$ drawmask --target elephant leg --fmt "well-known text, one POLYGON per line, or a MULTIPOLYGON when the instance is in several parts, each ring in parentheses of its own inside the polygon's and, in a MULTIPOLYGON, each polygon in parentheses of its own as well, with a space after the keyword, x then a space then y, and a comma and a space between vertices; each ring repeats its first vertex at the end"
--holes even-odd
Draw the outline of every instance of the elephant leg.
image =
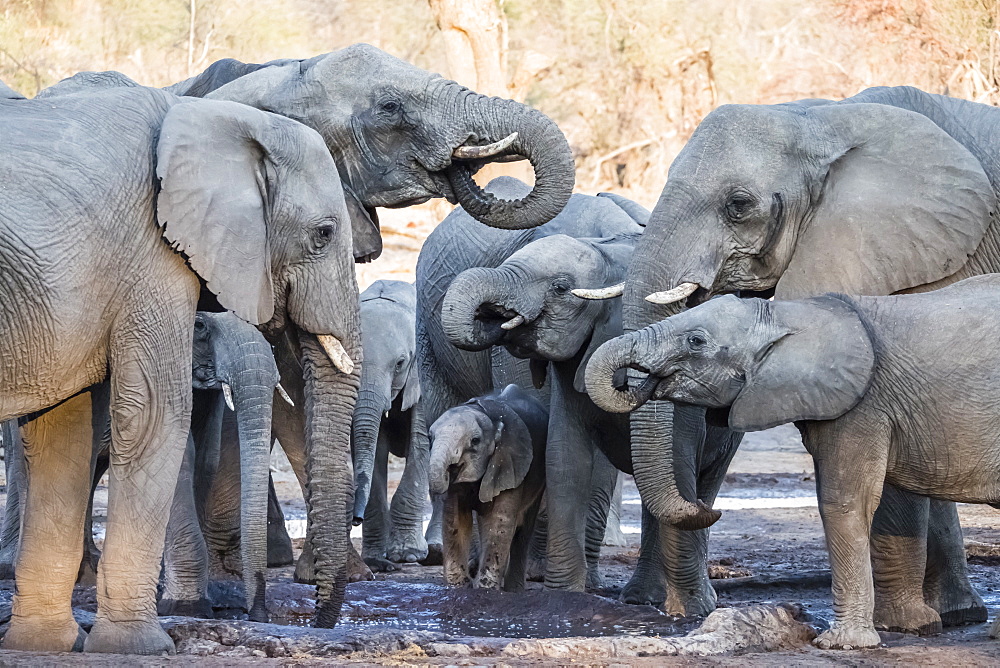
POLYGON ((267 567, 282 567, 294 563, 292 543, 286 529, 284 515, 276 495, 273 480, 269 474, 268 487, 267 544, 267 567))
POLYGON ((443 534, 444 512, 444 495, 431 494, 431 516, 425 534, 425 540, 428 546, 428 555, 420 564, 427 566, 439 565, 443 563, 443 534))
POLYGON ((526 571, 525 575, 527 580, 535 582, 543 582, 545 577, 548 527, 548 521, 546 496, 544 492, 535 516, 534 528, 531 534, 527 557, 526 571))
POLYGON ((627 547, 627 540, 621 528, 622 497, 624 478, 625 474, 619 471, 616 478, 615 486, 610 506, 604 535, 602 545, 612 547, 627 547))
POLYGON ((77 577, 77 584, 95 586, 100 555, 93 538, 93 498, 101 479, 107 471, 110 464, 110 403, 109 384, 105 382, 95 386, 91 389, 92 401, 93 447, 91 466, 92 485, 88 501, 84 538, 83 555, 77 577))
POLYGON ((515 531, 511 545, 509 561, 503 582, 503 590, 510 592, 524 591, 525 587, 528 557, 534 533, 534 527, 540 504, 538 498, 525 512, 521 525, 515 531))
MULTIPOLYGON (((156 620, 156 591, 169 512, 191 425, 191 324, 194 318, 193 311, 182 318, 166 320, 155 312, 133 326, 123 322, 111 344, 111 403, 112 439, 107 531, 99 567, 97 593, 98 607, 95 623, 85 643, 84 651, 138 654, 174 653, 174 644, 156 620), (149 339, 137 340, 131 337, 138 331, 149 339)), ((165 308, 153 299, 155 309, 165 308)))
POLYGON ((362 526, 362 557, 369 567, 377 571, 396 570, 395 566, 386 560, 386 552, 388 536, 389 506, 387 495, 387 472, 389 451, 388 442, 384 430, 380 430, 377 439, 376 451, 368 502, 365 508, 364 520, 362 526))
POLYGON ((494 500, 488 514, 478 514, 480 545, 479 565, 475 579, 472 584, 472 588, 499 589, 504 583, 504 576, 507 571, 510 559, 510 552, 516 529, 517 511, 516 505, 520 494, 516 493, 501 495, 494 500))
POLYGON ((195 501, 194 487, 195 447, 194 438, 190 435, 177 481, 166 533, 163 560, 163 580, 161 596, 156 608, 159 615, 179 615, 212 619, 213 611, 207 595, 209 560, 206 542, 199 524, 195 501))
POLYGON ((618 472, 599 448, 594 448, 592 472, 591 491, 586 529, 585 550, 587 565, 587 589, 602 589, 605 584, 598 569, 601 547, 606 529, 607 520, 618 472))
POLYGON ((621 592, 621 600, 631 604, 660 606, 667 600, 666 574, 660 536, 660 523, 643 503, 641 517, 641 528, 640 551, 638 562, 632 576, 621 592))
POLYGON ((924 600, 939 613, 943 627, 986 622, 988 614, 984 602, 969 582, 964 541, 955 502, 930 499, 929 504, 929 513, 927 535, 927 565, 923 583, 924 600))
POLYGON ((444 494, 443 573, 446 584, 454 586, 464 586, 470 582, 469 565, 469 556, 472 539, 473 529, 472 510, 462 507, 460 498, 456 495, 451 493, 444 494))
POLYGON ((85 392, 71 398, 28 423, 21 429, 27 470, 31 480, 26 496, 20 548, 16 565, 16 586, 9 629, 3 639, 3 648, 30 651, 67 651, 83 649, 86 635, 74 619, 71 607, 72 592, 81 559, 87 500, 91 482, 90 469, 92 456, 91 395, 85 392))
MULTIPOLYGON (((304 413, 302 407, 291 407, 285 401, 277 400, 273 405, 272 432, 280 444, 298 481, 304 499, 308 499, 305 465, 306 458, 304 413)), ((296 582, 307 584, 315 584, 314 560, 311 543, 311 527, 307 519, 306 536, 301 554, 296 562, 294 577, 296 582)))
POLYGON ((418 403, 413 409, 410 440, 404 470, 399 484, 393 495, 390 510, 390 528, 386 556, 391 561, 399 563, 415 563, 427 558, 428 548, 423 532, 423 518, 429 495, 428 475, 430 450, 428 437, 421 410, 418 403))
POLYGON ((874 515, 870 540, 875 598, 873 620, 876 627, 884 630, 916 633, 924 635, 941 631, 940 615, 924 601, 923 588, 927 557, 926 553, 929 504, 927 498, 911 494, 889 485, 884 485, 880 504, 874 515))
POLYGON ((5 580, 13 579, 20 540, 20 532, 25 498, 27 493, 27 479, 23 447, 18 421, 14 419, 3 423, 2 430, 6 477, 6 494, 5 513, 0 538, 0 579, 5 580))

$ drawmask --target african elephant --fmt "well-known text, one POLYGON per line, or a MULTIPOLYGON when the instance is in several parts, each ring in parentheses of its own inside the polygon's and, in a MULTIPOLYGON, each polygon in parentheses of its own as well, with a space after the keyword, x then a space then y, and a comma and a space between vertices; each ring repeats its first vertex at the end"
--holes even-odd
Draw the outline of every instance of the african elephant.
POLYGON ((167 529, 164 556, 163 588, 157 608, 160 615, 176 614, 213 617, 206 593, 211 562, 213 573, 232 571, 242 573, 246 607, 250 620, 266 622, 267 515, 272 403, 279 377, 269 343, 258 330, 229 312, 219 313, 198 312, 194 324, 192 372, 194 389, 191 434, 176 487, 167 529), (228 565, 230 552, 237 552, 236 564, 228 565))
POLYGON ((426 557, 427 546, 423 536, 423 513, 428 498, 427 469, 429 446, 420 408, 420 389, 415 350, 415 290, 411 283, 379 279, 362 292, 360 312, 365 363, 362 370, 361 387, 354 415, 352 436, 354 453, 356 486, 354 513, 355 523, 363 520, 362 557, 373 570, 396 570, 392 562, 416 562, 426 557), (387 497, 387 466, 389 452, 406 460, 406 466, 390 507, 387 497))
POLYGON ((156 621, 155 595, 169 507, 190 423, 193 322, 200 298, 260 326, 268 338, 295 337, 307 375, 308 431, 325 447, 310 449, 311 504, 326 541, 318 549, 317 624, 330 625, 338 619, 343 593, 347 500, 351 497, 349 423, 358 387, 360 342, 347 210, 336 168, 321 137, 311 129, 279 116, 228 102, 188 100, 147 88, 121 88, 38 100, 0 102, 5 187, 0 195, 0 260, 6 277, 0 307, 0 354, 5 370, 0 388, 0 418, 33 417, 21 430, 31 477, 16 572, 17 590, 4 648, 65 651, 82 644, 85 650, 145 653, 173 651, 173 643, 156 621), (84 390, 109 379, 112 445, 107 533, 98 573, 98 614, 88 637, 71 616, 70 597, 80 558, 93 448, 93 398, 84 390))
MULTIPOLYGON (((579 297, 579 286, 618 284, 623 278, 642 228, 635 223, 629 230, 606 238, 580 239, 558 234, 537 239, 516 251, 496 268, 469 268, 452 281, 442 305, 442 326, 449 341, 461 350, 475 351, 501 345, 516 358, 531 360, 551 377, 551 389, 547 465, 548 561, 554 565, 565 561, 577 573, 585 572, 585 541, 588 521, 587 500, 593 486, 602 496, 605 513, 613 495, 618 471, 632 472, 628 417, 605 412, 593 404, 582 385, 586 362, 598 346, 622 333, 620 300, 592 301, 579 297), (600 466, 596 454, 602 452, 613 466, 600 466)), ((714 593, 707 579, 707 556, 690 547, 690 534, 666 527, 661 540, 659 526, 644 512, 642 546, 637 572, 623 590, 623 599, 632 602, 673 605, 674 592, 695 583, 714 593)), ((716 460, 712 475, 722 476, 736 448, 729 448, 716 460)), ((597 207, 602 200, 587 196, 588 204, 597 207)), ((697 614, 681 607, 676 614, 697 614)))
POLYGON ((833 579, 834 624, 814 641, 820 648, 876 647, 881 640, 873 625, 874 591, 868 543, 872 520, 885 482, 908 493, 970 503, 1000 503, 1000 447, 995 433, 1000 411, 995 399, 996 379, 1000 371, 1000 323, 992 309, 1000 307, 1000 275, 975 276, 930 293, 875 297, 830 295, 804 300, 774 301, 723 296, 605 344, 592 358, 585 379, 596 400, 609 411, 631 410, 648 398, 678 401, 716 410, 732 429, 746 433, 794 421, 815 464, 820 513, 826 535, 833 579), (614 390, 612 376, 624 368, 640 369, 647 376, 639 388, 623 392, 614 390))
MULTIPOLYGON (((574 194, 560 214, 542 226, 526 231, 495 230, 478 225, 461 207, 450 213, 425 240, 416 266, 417 316, 417 346, 424 413, 427 423, 432 423, 448 408, 514 383, 549 404, 549 388, 547 384, 537 391, 532 390, 535 381, 544 377, 545 364, 518 360, 501 348, 476 351, 461 350, 450 343, 442 323, 442 310, 449 284, 464 270, 477 267, 497 267, 512 254, 532 241, 556 234, 578 237, 607 237, 640 230, 648 213, 634 202, 609 193, 602 193, 596 197, 574 194)), ((607 509, 607 499, 596 495, 591 506, 587 545, 588 564, 582 566, 575 557, 575 547, 567 544, 551 552, 546 562, 545 582, 548 587, 583 591, 589 577, 593 584, 598 580, 596 567, 607 509)), ((495 196, 507 199, 522 197, 529 190, 526 185, 511 177, 498 177, 485 188, 495 196)), ((426 536, 429 544, 441 544, 441 506, 439 498, 426 536)))
POLYGON ((546 482, 545 462, 548 415, 544 405, 515 385, 509 385, 500 392, 476 398, 446 411, 430 426, 431 452, 429 475, 431 490, 444 497, 444 556, 443 573, 446 583, 453 585, 471 584, 475 588, 502 588, 506 591, 524 590, 526 563, 536 517, 546 482), (479 558, 474 580, 469 574, 474 512, 479 530, 479 558))
MULTIPOLYGON (((625 332, 634 331, 720 293, 743 292, 785 299, 814 296, 830 291, 869 295, 931 290, 972 275, 1000 270, 1000 228, 994 223, 1000 174, 992 133, 1000 126, 1000 112, 993 107, 904 88, 873 88, 840 102, 809 101, 782 105, 726 105, 708 114, 671 166, 669 177, 625 278, 623 315, 625 332)), ((873 524, 872 551, 877 563, 875 625, 888 629, 933 631, 943 624, 983 621, 987 612, 968 580, 955 504, 914 496, 887 486, 873 524)), ((631 415, 634 476, 643 499, 661 520, 691 528, 707 527, 718 515, 696 501, 715 492, 696 480, 696 462, 719 450, 733 435, 706 425, 704 410, 692 405, 641 407, 631 415)))

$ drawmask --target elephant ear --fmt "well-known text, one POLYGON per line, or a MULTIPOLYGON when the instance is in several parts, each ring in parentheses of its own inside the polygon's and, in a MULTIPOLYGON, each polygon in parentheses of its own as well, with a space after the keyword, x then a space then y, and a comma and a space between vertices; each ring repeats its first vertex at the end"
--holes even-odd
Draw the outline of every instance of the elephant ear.
POLYGON ((873 373, 874 351, 868 332, 855 309, 840 297, 826 296, 804 301, 765 303, 764 308, 773 312, 771 343, 761 351, 756 367, 748 372, 746 382, 729 411, 729 426, 736 431, 757 431, 800 420, 830 420, 841 416, 855 406, 867 391, 873 373))
POLYGON ((596 196, 609 199, 625 212, 639 225, 645 228, 651 215, 651 212, 636 202, 617 194, 608 192, 601 192, 596 196))
POLYGON ((420 400, 421 394, 421 388, 417 366, 416 356, 414 355, 410 365, 402 391, 402 410, 406 411, 410 409, 420 400))
POLYGON ((356 262, 362 263, 370 262, 380 257, 383 247, 378 218, 375 208, 366 208, 345 180, 342 184, 352 227, 353 253, 356 262))
POLYGON ((979 162, 970 152, 927 117, 911 111, 882 104, 844 103, 809 107, 805 131, 814 136, 835 136, 836 150, 824 159, 826 173, 812 217, 800 232, 793 256, 776 289, 776 298, 791 299, 815 296, 830 291, 867 295, 884 295, 938 281, 957 272, 979 245, 989 227, 997 202, 991 184, 979 162))
POLYGON ((523 481, 529 470, 533 457, 533 448, 530 434, 527 427, 519 416, 510 407, 506 407, 496 427, 495 448, 480 484, 479 498, 482 503, 489 503, 501 492, 518 487, 523 481))
POLYGON ((174 105, 164 119, 157 148, 157 175, 161 181, 157 204, 157 216, 165 237, 175 249, 185 255, 191 267, 205 282, 222 306, 255 325, 269 321, 275 310, 267 235, 268 193, 277 186, 273 181, 275 172, 268 162, 268 144, 275 140, 270 114, 232 102, 193 100, 174 105))

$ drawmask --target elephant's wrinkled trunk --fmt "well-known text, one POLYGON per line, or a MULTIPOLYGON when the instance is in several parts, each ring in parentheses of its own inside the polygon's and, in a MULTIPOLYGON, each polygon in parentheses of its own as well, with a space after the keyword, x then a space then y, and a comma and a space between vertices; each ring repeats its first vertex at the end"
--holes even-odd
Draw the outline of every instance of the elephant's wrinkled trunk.
POLYGON ((313 535, 316 583, 316 612, 314 626, 331 629, 339 621, 347 577, 346 568, 350 524, 349 517, 352 513, 354 482, 350 443, 351 426, 360 379, 360 339, 356 326, 351 337, 340 339, 355 363, 353 372, 348 375, 337 370, 315 337, 300 330, 299 339, 305 383, 307 504, 313 535))
POLYGON ((483 350, 497 344, 506 331, 502 326, 518 315, 534 317, 529 314, 518 313, 514 307, 516 292, 511 282, 501 279, 500 270, 477 267, 464 271, 453 280, 443 300, 441 318, 442 328, 449 341, 458 348, 471 351, 483 350))
POLYGON ((355 493, 353 509, 353 524, 360 524, 363 519, 370 493, 375 463, 377 444, 382 416, 389 408, 389 397, 387 392, 366 381, 362 384, 353 418, 352 429, 352 438, 355 473, 355 493))
POLYGON ((432 447, 428 471, 431 494, 443 494, 447 491, 450 484, 450 478, 449 469, 452 465, 457 464, 460 458, 460 452, 443 444, 437 447, 432 447))
POLYGON ((563 209, 572 191, 575 179, 575 163, 567 140, 554 122, 540 112, 517 102, 473 94, 466 91, 464 100, 471 125, 476 131, 476 144, 488 144, 507 138, 516 132, 513 142, 498 158, 513 155, 523 156, 531 162, 535 176, 535 184, 530 193, 522 199, 509 201, 500 199, 482 190, 472 178, 476 163, 466 163, 456 158, 446 172, 456 199, 469 214, 486 225, 504 229, 525 229, 535 227, 549 221, 563 209))
POLYGON ((242 349, 243 355, 231 383, 240 444, 241 506, 241 556, 247 610, 252 621, 268 622, 266 604, 267 548, 267 515, 272 403, 277 374, 269 347, 261 340, 258 345, 261 350, 248 350, 245 345, 242 349))
POLYGON ((616 379, 621 371, 629 369, 631 365, 638 363, 637 347, 641 342, 643 332, 635 332, 606 342, 594 353, 585 370, 585 380, 588 394, 597 405, 608 412, 619 413, 630 412, 646 402, 650 398, 658 380, 650 374, 637 389, 616 387, 616 379))

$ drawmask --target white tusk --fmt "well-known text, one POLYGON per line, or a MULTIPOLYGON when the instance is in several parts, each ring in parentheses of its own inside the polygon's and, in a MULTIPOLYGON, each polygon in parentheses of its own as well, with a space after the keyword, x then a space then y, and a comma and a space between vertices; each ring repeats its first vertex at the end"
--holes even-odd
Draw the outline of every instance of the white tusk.
POLYGON ((623 282, 618 284, 603 288, 597 289, 572 289, 572 294, 582 299, 595 300, 602 300, 621 296, 624 291, 625 283, 623 282))
POLYGON ((341 342, 335 336, 329 335, 318 335, 317 339, 336 368, 343 373, 348 374, 353 373, 355 365, 341 342))
POLYGON ((453 152, 452 157, 458 159, 482 159, 496 155, 502 152, 511 146, 518 137, 518 133, 515 132, 505 138, 496 142, 483 146, 459 146, 453 152))
POLYGON ((517 315, 511 319, 501 324, 501 328, 505 330, 511 330, 521 325, 525 322, 525 318, 521 315, 517 315))
POLYGON ((282 399, 286 402, 292 407, 296 406, 290 397, 280 383, 276 385, 276 389, 282 399))
POLYGON ((228 383, 222 383, 222 389, 226 404, 230 410, 235 412, 235 408, 233 399, 232 390, 228 383))
POLYGON ((644 298, 651 303, 664 305, 674 303, 683 299, 689 296, 696 291, 700 286, 696 283, 685 282, 670 290, 653 293, 644 298))

